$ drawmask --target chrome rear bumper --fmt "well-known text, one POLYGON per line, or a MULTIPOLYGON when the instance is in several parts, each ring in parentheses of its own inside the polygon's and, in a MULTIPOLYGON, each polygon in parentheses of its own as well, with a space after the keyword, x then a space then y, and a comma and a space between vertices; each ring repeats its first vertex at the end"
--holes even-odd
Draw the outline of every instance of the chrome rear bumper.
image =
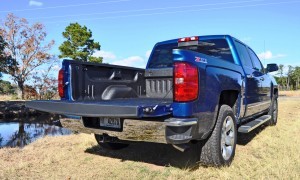
POLYGON ((148 120, 139 120, 125 119, 123 126, 123 131, 121 132, 105 130, 94 128, 88 128, 83 125, 83 120, 79 117, 61 117, 60 121, 63 127, 79 132, 83 133, 94 134, 105 134, 112 137, 116 137, 121 140, 132 141, 136 141, 155 142, 159 143, 180 144, 189 142, 193 138, 193 134, 196 132, 197 120, 196 118, 181 119, 171 118, 161 122, 148 120))

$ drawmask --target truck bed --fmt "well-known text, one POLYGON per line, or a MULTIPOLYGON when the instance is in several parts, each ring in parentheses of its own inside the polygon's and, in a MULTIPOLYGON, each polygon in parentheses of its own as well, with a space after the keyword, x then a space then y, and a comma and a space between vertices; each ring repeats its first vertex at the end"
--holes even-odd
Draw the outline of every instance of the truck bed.
POLYGON ((82 62, 69 60, 63 60, 63 67, 66 85, 64 86, 66 94, 61 100, 80 101, 87 101, 92 100, 97 101, 118 99, 139 98, 147 97, 148 98, 161 98, 165 97, 172 99, 173 97, 171 89, 172 89, 172 68, 170 68, 158 71, 148 71, 144 69, 113 65, 82 62), (147 83, 147 89, 145 88, 147 83))

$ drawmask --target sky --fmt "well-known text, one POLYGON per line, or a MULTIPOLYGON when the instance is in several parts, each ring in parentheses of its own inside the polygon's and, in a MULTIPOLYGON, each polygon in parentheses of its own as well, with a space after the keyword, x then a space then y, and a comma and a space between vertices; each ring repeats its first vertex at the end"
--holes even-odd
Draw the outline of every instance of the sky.
POLYGON ((47 33, 47 41, 55 40, 55 45, 50 52, 57 55, 59 54, 58 46, 64 41, 62 34, 66 26, 72 23, 77 22, 88 27, 93 33, 94 40, 100 42, 101 46, 101 50, 93 55, 104 57, 104 62, 108 63, 115 64, 139 67, 145 67, 147 61, 150 53, 155 43, 162 41, 176 38, 202 35, 229 34, 239 39, 251 47, 259 56, 263 64, 274 63, 287 65, 300 66, 300 55, 299 51, 300 33, 300 0, 230 0, 226 1, 216 0, 205 1, 201 0, 94 0, 66 0, 62 1, 54 0, 0 0, 0 19, 4 20, 8 13, 13 13, 18 16, 26 18, 31 23, 40 22, 45 25, 47 33))

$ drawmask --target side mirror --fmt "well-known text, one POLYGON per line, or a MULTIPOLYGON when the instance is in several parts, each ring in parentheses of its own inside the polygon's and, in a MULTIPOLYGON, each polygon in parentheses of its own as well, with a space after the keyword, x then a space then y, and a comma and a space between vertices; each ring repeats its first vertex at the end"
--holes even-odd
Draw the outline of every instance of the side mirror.
POLYGON ((278 68, 277 64, 267 64, 266 72, 268 73, 269 72, 273 72, 278 70, 278 68))

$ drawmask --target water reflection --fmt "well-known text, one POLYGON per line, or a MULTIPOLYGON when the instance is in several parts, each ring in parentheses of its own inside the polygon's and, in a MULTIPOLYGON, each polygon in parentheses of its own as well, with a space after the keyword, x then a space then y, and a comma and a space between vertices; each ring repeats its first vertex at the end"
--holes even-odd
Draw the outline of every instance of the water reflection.
POLYGON ((19 121, 21 122, 4 122, 0 123, 0 147, 23 147, 28 144, 36 140, 41 137, 48 136, 67 135, 72 133, 70 130, 56 126, 47 124, 39 123, 34 123, 19 121))

